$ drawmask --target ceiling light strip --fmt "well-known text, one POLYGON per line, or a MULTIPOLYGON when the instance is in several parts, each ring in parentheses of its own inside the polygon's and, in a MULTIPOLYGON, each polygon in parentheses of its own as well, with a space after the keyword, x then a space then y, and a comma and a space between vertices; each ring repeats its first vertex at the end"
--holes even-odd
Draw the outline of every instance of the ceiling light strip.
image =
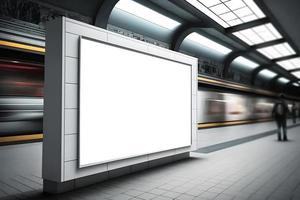
POLYGON ((233 51, 232 50, 210 39, 195 32, 194 32, 190 34, 185 38, 187 39, 197 43, 200 45, 204 46, 206 48, 211 49, 218 52, 219 53, 224 55, 228 54, 233 51))
POLYGON ((168 29, 173 30, 179 26, 180 24, 179 22, 172 19, 155 11, 136 2, 131 0, 120 0, 114 7, 136 16, 152 23, 168 29))
POLYGON ((269 79, 273 78, 278 74, 270 70, 266 69, 265 69, 263 70, 260 72, 259 71, 259 75, 264 76, 264 77, 269 79))
POLYGON ((282 77, 278 79, 278 82, 282 82, 280 83, 286 84, 291 81, 286 78, 282 77))
POLYGON ((236 60, 235 58, 233 62, 237 64, 241 65, 249 69, 254 69, 258 67, 259 65, 258 63, 254 62, 253 61, 246 58, 242 56, 237 57, 236 60))
POLYGON ((254 2, 253 0, 246 0, 248 1, 240 0, 227 1, 211 0, 185 0, 199 10, 218 23, 225 28, 241 24, 258 19, 265 17, 264 13, 260 9, 254 2))
POLYGON ((300 71, 296 71, 298 72, 293 72, 292 75, 293 75, 299 79, 300 79, 300 71))
POLYGON ((279 58, 296 54, 296 53, 290 46, 287 42, 279 44, 268 46, 269 47, 258 48, 257 51, 258 51, 270 59, 275 59, 279 58))
POLYGON ((234 32, 232 33, 236 36, 245 42, 250 46, 264 43, 276 40, 282 38, 282 37, 279 33, 273 26, 271 23, 266 23, 268 24, 260 25, 242 30, 234 32))
POLYGON ((300 57, 295 58, 281 61, 279 61, 276 63, 285 69, 288 70, 293 70, 299 68, 300 68, 300 57))
POLYGON ((215 14, 209 9, 207 7, 197 0, 186 0, 186 1, 197 9, 204 13, 204 14, 212 19, 225 28, 229 27, 229 24, 228 24, 222 19, 215 14))

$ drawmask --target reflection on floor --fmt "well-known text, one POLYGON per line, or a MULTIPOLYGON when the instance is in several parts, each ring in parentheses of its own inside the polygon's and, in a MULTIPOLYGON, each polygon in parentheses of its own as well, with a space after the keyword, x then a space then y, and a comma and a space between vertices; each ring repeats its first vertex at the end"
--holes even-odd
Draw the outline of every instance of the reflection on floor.
POLYGON ((10 195, 9 199, 13 198, 32 199, 68 199, 104 200, 151 199, 157 200, 180 199, 184 200, 195 199, 214 199, 225 200, 234 199, 241 200, 245 199, 254 200, 273 199, 275 200, 300 199, 300 127, 289 129, 289 136, 290 140, 287 142, 277 142, 275 135, 270 136, 208 154, 193 153, 193 158, 186 160, 130 175, 125 176, 108 181, 65 194, 54 196, 46 196, 41 193, 40 181, 36 181, 36 179, 19 176, 11 177, 5 180, 1 178, 0 187, 0 196, 5 196, 10 195))

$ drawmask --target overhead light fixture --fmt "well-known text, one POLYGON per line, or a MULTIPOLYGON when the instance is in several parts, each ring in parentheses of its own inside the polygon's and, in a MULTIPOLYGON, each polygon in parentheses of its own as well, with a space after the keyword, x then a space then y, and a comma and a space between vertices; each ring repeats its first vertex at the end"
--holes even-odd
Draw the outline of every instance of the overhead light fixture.
POLYGON ((282 77, 278 79, 279 82, 285 84, 291 81, 286 78, 282 77))
POLYGON ((238 25, 244 23, 255 20, 265 17, 265 15, 253 0, 185 0, 190 4, 215 21, 225 28, 232 26, 238 25))
POLYGON ((240 56, 236 58, 233 62, 237 64, 241 65, 249 69, 254 69, 258 67, 259 65, 259 64, 248 59, 242 56, 240 56))
POLYGON ((299 83, 293 83, 293 86, 298 87, 300 86, 299 83))
POLYGON ((274 59, 286 56, 292 55, 296 53, 292 48, 286 41, 285 43, 283 43, 266 47, 257 49, 258 51, 270 59, 274 59))
POLYGON ((299 79, 300 79, 300 71, 296 71, 298 72, 293 72, 292 74, 299 79))
POLYGON ((277 74, 270 70, 266 69, 265 69, 261 71, 257 74, 264 77, 268 79, 274 78, 277 74))
POLYGON ((295 69, 300 68, 300 57, 298 57, 296 58, 290 59, 282 61, 277 62, 277 64, 278 64, 283 67, 283 68, 287 70, 291 70, 295 69))
POLYGON ((195 32, 194 32, 190 34, 185 38, 187 39, 197 43, 200 45, 205 46, 203 47, 208 48, 218 52, 225 55, 230 53, 232 50, 210 39, 199 34, 195 32))
POLYGON ((249 45, 253 45, 262 43, 278 39, 282 38, 282 36, 277 30, 271 23, 267 23, 269 24, 266 24, 243 30, 235 32, 233 34, 245 42, 249 45))
POLYGON ((154 24, 156 24, 167 29, 172 30, 176 29, 180 24, 180 23, 155 11, 136 2, 131 0, 120 0, 115 6, 115 8, 117 8, 131 14, 148 21, 154 24))

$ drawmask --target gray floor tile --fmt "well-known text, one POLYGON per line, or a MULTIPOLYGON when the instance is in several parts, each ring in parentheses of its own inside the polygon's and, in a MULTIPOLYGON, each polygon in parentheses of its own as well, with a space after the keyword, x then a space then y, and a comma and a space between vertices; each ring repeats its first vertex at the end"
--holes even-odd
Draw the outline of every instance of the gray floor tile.
POLYGON ((185 194, 183 194, 175 198, 177 200, 192 200, 196 197, 191 195, 185 194))
POLYGON ((158 196, 159 195, 157 195, 150 193, 144 193, 138 196, 138 197, 145 200, 149 200, 154 198, 158 196))
MULTIPOLYGON (((144 171, 91 186, 69 193, 52 197, 41 195, 42 185, 41 172, 37 166, 33 166, 31 171, 24 173, 15 166, 9 175, 8 166, 4 167, 0 165, 0 198, 7 197, 11 199, 19 199, 66 200, 124 200, 128 199, 145 200, 151 199, 160 200, 178 199, 187 200, 192 199, 241 200, 245 199, 260 200, 266 199, 283 200, 291 199, 300 200, 300 126, 289 130, 289 136, 291 140, 288 142, 278 142, 271 136, 218 151, 208 154, 202 154, 192 153, 193 159, 183 161, 144 171), (31 198, 37 194, 42 198, 31 198)), ((32 147, 26 145, 19 149, 21 150, 32 147)), ((34 150, 41 149, 41 146, 35 145, 34 150)), ((35 160, 41 160, 41 158, 35 158, 35 160)))

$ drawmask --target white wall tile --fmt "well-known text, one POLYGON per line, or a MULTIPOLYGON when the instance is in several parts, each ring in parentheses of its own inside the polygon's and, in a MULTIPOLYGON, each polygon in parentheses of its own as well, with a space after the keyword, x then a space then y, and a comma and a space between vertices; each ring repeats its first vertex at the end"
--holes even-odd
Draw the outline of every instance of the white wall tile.
POLYGON ((65 108, 78 108, 78 85, 76 84, 65 84, 65 108))
POLYGON ((77 139, 78 135, 77 134, 74 134, 70 135, 65 135, 65 149, 64 154, 65 154, 64 158, 65 156, 65 161, 67 161, 76 160, 77 158, 77 148, 78 150, 77 145, 78 147, 77 139))
POLYGON ((78 132, 78 110, 76 109, 65 109, 65 134, 77 134, 78 132))
POLYGON ((79 48, 78 49, 79 45, 79 36, 77 35, 72 34, 68 33, 66 33, 66 56, 73 57, 74 57, 78 58, 79 48))
POLYGON ((78 72, 79 60, 77 58, 67 57, 66 58, 66 63, 65 78, 65 82, 68 83, 78 83, 78 72))

